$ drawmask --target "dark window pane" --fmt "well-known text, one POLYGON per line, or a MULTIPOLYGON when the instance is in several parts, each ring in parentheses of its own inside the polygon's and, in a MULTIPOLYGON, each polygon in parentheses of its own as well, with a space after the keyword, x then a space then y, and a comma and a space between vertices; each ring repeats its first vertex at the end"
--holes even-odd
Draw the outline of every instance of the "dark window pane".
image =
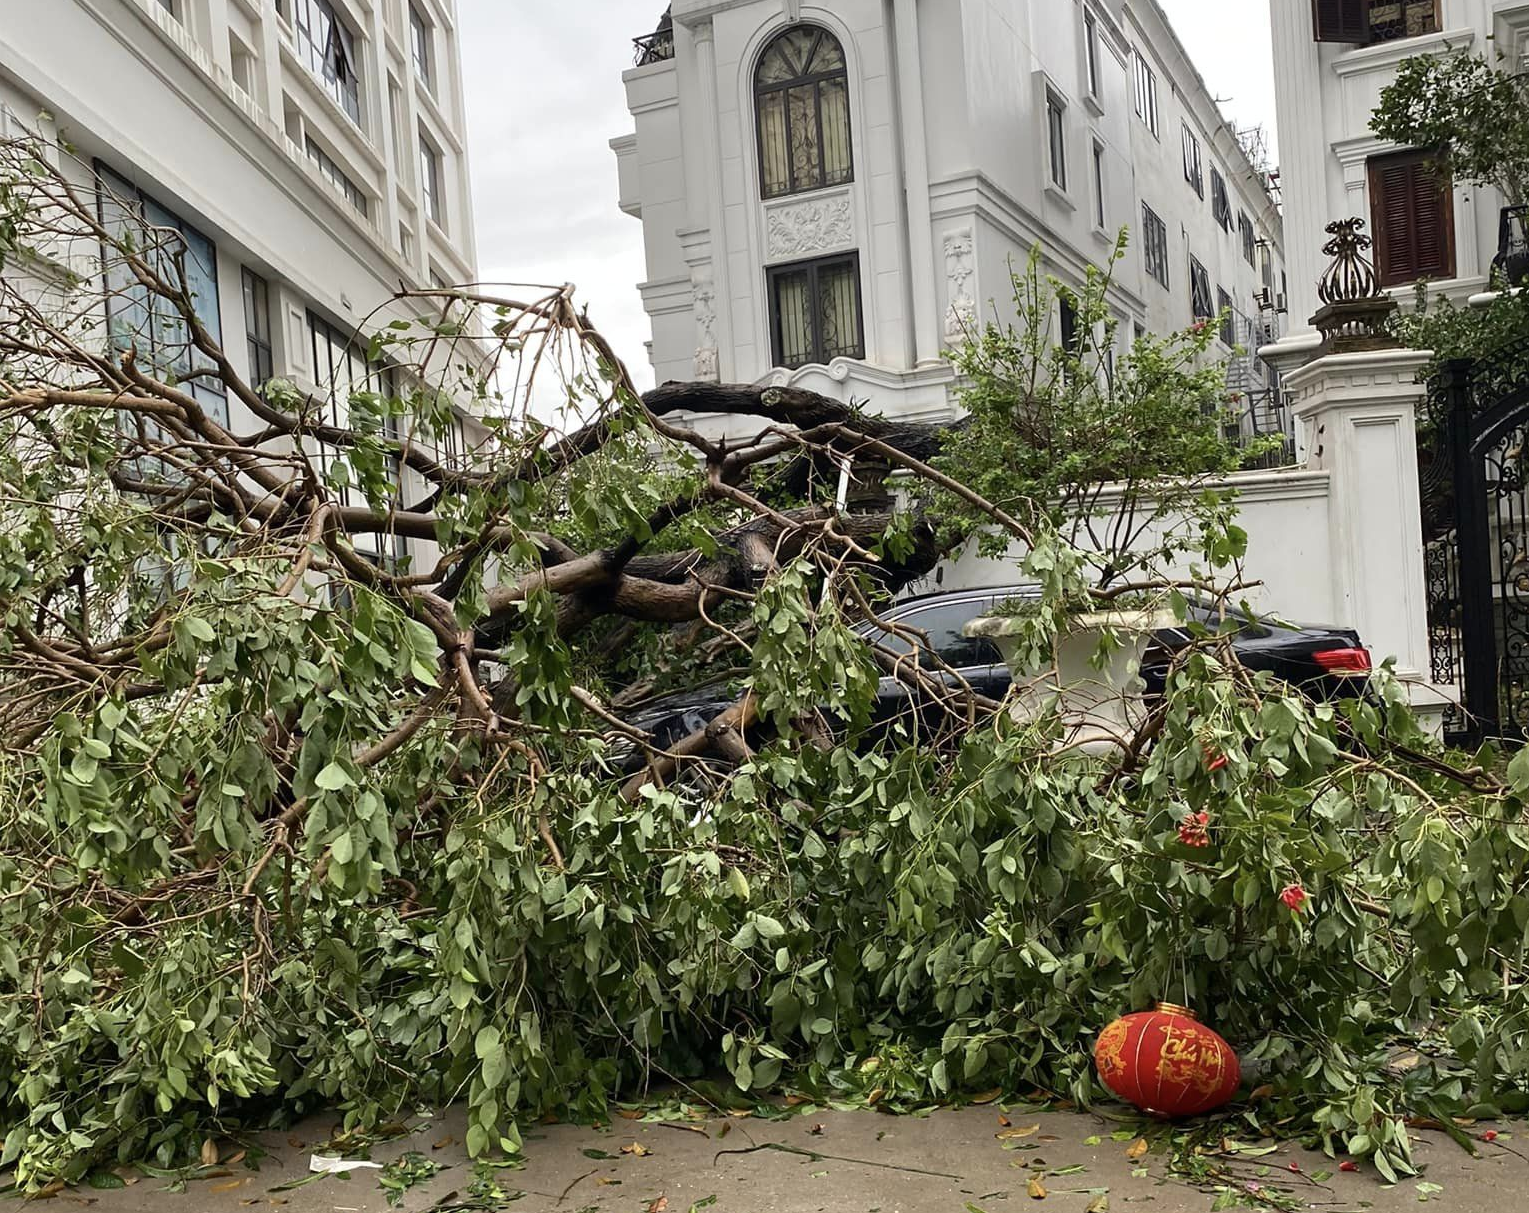
MULTIPOLYGON (((207 237, 106 167, 98 164, 98 201, 103 226, 116 239, 123 241, 158 274, 172 283, 184 283, 197 321, 216 344, 222 341, 216 249, 207 237)), ((195 348, 189 325, 172 302, 151 293, 141 285, 122 257, 107 249, 107 328, 112 348, 121 352, 133 346, 139 359, 158 374, 183 378, 212 364, 195 348)), ((228 424, 226 390, 216 377, 203 377, 187 383, 187 390, 219 424, 228 424)))
POLYGON ((926 633, 928 641, 919 643, 933 652, 946 664, 957 669, 1002 664, 1002 658, 992 641, 984 638, 971 638, 964 635, 965 624, 991 611, 991 603, 983 598, 969 601, 945 603, 914 611, 896 620, 900 625, 926 633))
POLYGON ((755 74, 755 95, 762 195, 767 198, 845 183, 854 178, 846 64, 841 45, 828 31, 812 26, 797 26, 778 36, 765 50, 755 74))
POLYGON ((771 318, 777 365, 792 368, 813 363, 825 363, 836 357, 863 357, 863 325, 861 313, 858 257, 852 255, 835 257, 770 271, 771 318))
POLYGON ((1047 92, 1047 115, 1051 179, 1060 188, 1066 190, 1067 183, 1065 137, 1065 113, 1063 104, 1055 95, 1047 92))
POLYGON ((298 54, 312 73, 321 80, 329 93, 357 126, 361 125, 359 82, 354 35, 326 0, 290 0, 298 54))
POLYGON ((776 279, 776 307, 779 330, 779 359, 782 365, 789 367, 804 365, 813 361, 815 350, 813 335, 813 304, 810 272, 802 271, 797 273, 783 274, 776 279))

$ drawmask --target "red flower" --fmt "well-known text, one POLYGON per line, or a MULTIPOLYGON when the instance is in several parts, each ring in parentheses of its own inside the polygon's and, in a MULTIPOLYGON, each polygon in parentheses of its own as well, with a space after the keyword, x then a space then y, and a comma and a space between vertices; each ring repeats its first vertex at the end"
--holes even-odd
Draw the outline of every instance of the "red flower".
POLYGON ((1202 811, 1197 814, 1190 814, 1178 828, 1178 838, 1184 845, 1195 848, 1203 848, 1209 846, 1208 825, 1211 815, 1206 811, 1202 811))
POLYGON ((1485 1131, 1481 1135, 1481 1140, 1491 1143, 1498 1139, 1498 1131, 1490 1129, 1485 1131))
POLYGON ((1225 768, 1229 763, 1229 759, 1226 754, 1215 750, 1209 747, 1205 747, 1206 769, 1208 773, 1215 773, 1225 768))
POLYGON ((1339 1165, 1340 1171, 1347 1172, 1357 1172, 1359 1169, 1359 1165, 1351 1160, 1344 1160, 1339 1165))
POLYGON ((1299 1162, 1295 1161, 1291 1161, 1288 1165, 1289 1171, 1296 1173, 1300 1173, 1301 1169, 1299 1162))
POLYGON ((1299 913, 1310 896, 1299 883, 1286 886, 1280 893, 1280 899, 1286 907, 1295 912, 1299 913))

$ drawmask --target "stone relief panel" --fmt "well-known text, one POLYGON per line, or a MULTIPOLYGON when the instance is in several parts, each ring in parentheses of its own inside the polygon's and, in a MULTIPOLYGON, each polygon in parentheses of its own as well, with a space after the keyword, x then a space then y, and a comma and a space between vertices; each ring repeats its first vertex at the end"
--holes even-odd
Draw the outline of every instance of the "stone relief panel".
POLYGON ((978 320, 974 293, 975 267, 973 233, 969 228, 946 234, 943 244, 947 281, 947 297, 949 301, 945 321, 945 337, 952 342, 963 342, 978 320))
POLYGON ((773 261, 801 258, 853 248, 857 242, 850 195, 843 194, 835 197, 806 201, 771 209, 767 213, 767 257, 773 261))
POLYGON ((694 284, 694 308, 697 336, 697 346, 694 356, 694 374, 697 381, 716 382, 720 380, 719 350, 715 333, 716 325, 716 299, 714 283, 708 278, 702 278, 694 284))

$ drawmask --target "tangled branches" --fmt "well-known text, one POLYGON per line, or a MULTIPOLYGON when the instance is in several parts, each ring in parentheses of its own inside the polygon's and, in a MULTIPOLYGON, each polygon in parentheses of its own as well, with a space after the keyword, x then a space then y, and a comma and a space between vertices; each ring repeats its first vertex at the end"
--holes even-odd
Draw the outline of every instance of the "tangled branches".
MULTIPOLYGON (((468 1099, 472 1152, 518 1149, 517 1117, 551 1111, 597 1114, 611 1092, 725 1065, 740 1088, 880 1089, 890 1107, 1020 1082, 1089 1099, 1088 1035, 1124 1005, 1167 990, 1227 1009, 1222 1028, 1269 1071, 1280 1113, 1359 1138, 1397 1168, 1408 1164, 1396 1117, 1420 1100, 1498 1099, 1524 1090, 1520 937, 1529 880, 1516 781, 1461 771, 1415 736, 1394 686, 1335 710, 1246 673, 1221 635, 1182 654, 1163 700, 1115 762, 1061 749, 1055 717, 1020 727, 882 614, 887 594, 921 577, 977 527, 1022 545, 1041 600, 1029 645, 1041 655, 1073 606, 1172 590, 1183 575, 1109 558, 1104 589, 1050 515, 999 475, 951 465, 948 436, 794 389, 671 383, 643 395, 564 288, 517 301, 480 288, 405 293, 363 326, 334 381, 253 383, 216 337, 192 233, 149 225, 126 198, 27 147, 7 147, 0 173, 0 730, 0 1163, 33 1187, 116 1154, 184 1155, 208 1118, 262 1118, 336 1104, 361 1121, 421 1100, 468 1099), (641 726, 645 701, 702 682, 714 686, 688 735, 656 737, 641 726), (1451 1049, 1398 1084, 1384 1077, 1387 1044, 1419 1022, 1451 1049), (890 727, 869 717, 883 681, 901 682, 922 710, 890 727), (1300 919, 1276 895, 1299 881, 1311 895, 1300 919), (730 440, 695 422, 697 413, 737 419, 730 440)), ((1204 373, 1147 351, 1152 415, 1186 426, 1198 474, 1223 456, 1202 443, 1204 373)), ((1223 502, 1195 520, 1207 564, 1233 563, 1239 542, 1223 502)), ((1094 379, 1072 365, 1026 382, 1082 394, 1094 379)), ((977 430, 1001 433, 1000 393, 987 383, 977 430)), ((1090 395, 1076 417, 1101 426, 1110 401, 1090 395)))

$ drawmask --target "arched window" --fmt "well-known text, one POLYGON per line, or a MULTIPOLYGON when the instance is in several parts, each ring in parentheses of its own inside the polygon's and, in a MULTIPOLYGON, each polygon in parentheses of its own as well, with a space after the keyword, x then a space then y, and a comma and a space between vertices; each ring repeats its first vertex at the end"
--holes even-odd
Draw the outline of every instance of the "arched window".
POLYGON ((763 197, 770 198, 849 182, 853 175, 846 61, 841 44, 832 34, 818 26, 798 26, 781 33, 766 47, 755 78, 763 197))

